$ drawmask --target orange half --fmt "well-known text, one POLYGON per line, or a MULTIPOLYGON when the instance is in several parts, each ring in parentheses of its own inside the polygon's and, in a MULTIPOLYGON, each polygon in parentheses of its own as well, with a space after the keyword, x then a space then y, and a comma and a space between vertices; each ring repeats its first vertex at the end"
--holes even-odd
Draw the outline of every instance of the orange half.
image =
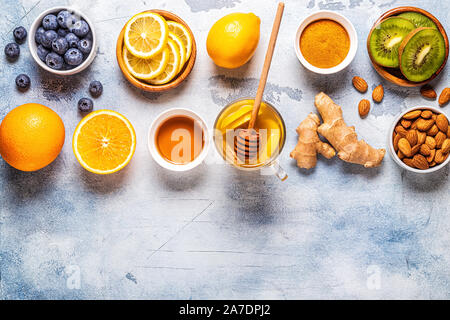
POLYGON ((73 138, 73 149, 75 156, 81 165, 88 171, 98 174, 109 174, 114 173, 124 168, 131 160, 134 154, 136 146, 136 137, 134 129, 129 121, 122 115, 114 111, 108 110, 100 110, 91 113, 81 120, 76 129, 73 138))

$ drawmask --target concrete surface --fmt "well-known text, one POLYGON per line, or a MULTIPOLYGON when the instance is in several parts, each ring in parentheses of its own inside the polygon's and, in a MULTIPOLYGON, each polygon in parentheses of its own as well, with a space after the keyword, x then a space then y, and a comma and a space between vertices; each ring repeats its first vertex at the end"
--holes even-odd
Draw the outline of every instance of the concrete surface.
MULTIPOLYGON (((28 27, 40 12, 52 6, 70 4, 86 12, 95 23, 99 38, 99 53, 92 66, 80 75, 61 79, 47 74, 34 63, 25 44, 18 62, 9 64, 1 53, 0 118, 13 108, 26 102, 38 102, 51 107, 61 115, 66 125, 67 137, 63 152, 52 165, 36 173, 20 173, 0 159, 0 299, 133 299, 218 299, 379 298, 450 298, 450 264, 449 167, 427 177, 401 171, 387 154, 381 168, 370 170, 336 160, 320 159, 317 168, 309 172, 300 171, 288 155, 298 140, 294 129, 313 108, 313 97, 322 89, 343 107, 347 122, 356 126, 359 136, 378 148, 386 145, 388 127, 399 112, 411 106, 438 104, 422 99, 418 89, 401 88, 383 81, 371 67, 365 48, 366 33, 378 16, 392 7, 408 5, 411 1, 381 0, 322 0, 286 1, 286 8, 265 98, 278 108, 286 121, 288 137, 280 162, 290 176, 283 184, 273 176, 263 176, 257 173, 244 174, 218 161, 216 151, 211 148, 208 163, 189 173, 177 174, 164 171, 150 158, 146 145, 147 128, 158 113, 171 107, 189 107, 202 115, 212 127, 217 114, 228 101, 255 93, 277 1, 243 0, 176 0, 136 1, 104 0, 92 1, 24 0, 18 1, 0 0, 0 23, 1 47, 12 40, 11 30, 19 24, 28 27), (199 48, 198 59, 188 81, 176 90, 163 94, 146 94, 129 85, 122 76, 114 56, 117 34, 130 16, 151 7, 174 11, 191 25, 199 48), (102 97, 95 100, 95 109, 110 108, 126 115, 136 128, 138 142, 136 154, 130 166, 118 174, 106 177, 92 175, 79 166, 71 151, 71 136, 80 118, 76 105, 79 98, 86 96, 89 82, 94 79, 102 81, 105 89, 102 97), (317 76, 302 68, 295 55, 293 47, 294 34, 301 19, 319 9, 337 10, 355 23, 360 43, 355 61, 345 71, 333 76, 317 76), (255 58, 238 70, 226 70, 215 67, 205 50, 206 33, 216 19, 235 11, 253 12, 261 18, 261 38, 255 58), (364 77, 372 88, 382 82, 387 94, 382 103, 374 106, 368 118, 362 121, 357 114, 357 102, 371 93, 361 95, 352 88, 351 79, 355 74, 364 77), (16 92, 13 78, 23 71, 32 77, 32 89, 25 93, 16 92)), ((450 32, 448 1, 423 0, 413 3, 434 13, 450 32)), ((439 92, 449 84, 449 66, 433 84, 439 92)))

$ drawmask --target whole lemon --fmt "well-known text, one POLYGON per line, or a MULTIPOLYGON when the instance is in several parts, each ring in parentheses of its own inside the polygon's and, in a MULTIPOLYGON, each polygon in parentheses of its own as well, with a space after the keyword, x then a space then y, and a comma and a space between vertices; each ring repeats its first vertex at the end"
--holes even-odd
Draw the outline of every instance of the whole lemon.
POLYGON ((260 34, 260 18, 252 13, 232 13, 221 18, 213 25, 208 34, 207 41, 207 52, 216 65, 226 68, 236 68, 241 66, 248 62, 253 55, 258 45, 260 34))
POLYGON ((55 160, 61 151, 65 138, 65 130, 63 122, 56 112, 47 107, 40 104, 30 103, 18 107, 9 112, 0 124, 0 154, 7 163, 18 170, 25 171, 36 171, 48 165, 55 160))

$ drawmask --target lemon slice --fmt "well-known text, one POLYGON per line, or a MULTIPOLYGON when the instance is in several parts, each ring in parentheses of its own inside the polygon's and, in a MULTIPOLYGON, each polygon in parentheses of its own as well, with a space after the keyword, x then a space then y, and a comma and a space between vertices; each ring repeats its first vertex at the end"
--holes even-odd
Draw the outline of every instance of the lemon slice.
POLYGON ((128 22, 125 28, 124 41, 127 48, 134 56, 145 59, 151 58, 161 52, 162 52, 167 42, 168 34, 168 26, 165 19, 158 14, 151 12, 143 12, 132 17, 128 22))
POLYGON ((154 78, 161 74, 165 69, 167 65, 169 58, 169 51, 166 47, 162 52, 150 59, 143 59, 135 56, 131 54, 125 46, 123 52, 123 57, 126 67, 131 74, 135 77, 139 79, 145 80, 154 78))
POLYGON ((175 35, 174 33, 170 32, 169 33, 169 38, 175 42, 178 46, 180 49, 180 65, 178 71, 179 72, 180 72, 184 65, 186 61, 186 48, 180 38, 175 35))
POLYGON ((177 44, 172 40, 168 38, 167 47, 169 50, 169 60, 167 65, 164 71, 158 76, 152 79, 146 81, 153 85, 160 85, 165 84, 172 80, 178 73, 179 67, 181 62, 180 57, 179 48, 177 44))
POLYGON ((191 54, 192 48, 192 40, 191 36, 189 32, 185 26, 179 23, 172 21, 167 21, 168 29, 171 32, 181 39, 186 49, 186 61, 189 60, 191 54))
POLYGON ((134 129, 130 122, 122 115, 114 111, 108 110, 100 110, 91 113, 82 119, 75 130, 73 138, 73 151, 79 163, 87 170, 93 173, 100 174, 110 174, 118 171, 124 168, 131 160, 134 154, 136 146, 136 137, 134 129))

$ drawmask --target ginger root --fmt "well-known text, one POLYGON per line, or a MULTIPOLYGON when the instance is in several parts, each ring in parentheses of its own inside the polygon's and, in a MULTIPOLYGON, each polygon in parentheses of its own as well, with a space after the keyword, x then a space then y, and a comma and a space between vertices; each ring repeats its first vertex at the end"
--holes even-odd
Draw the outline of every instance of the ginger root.
POLYGON ((359 141, 355 132, 355 128, 347 126, 343 118, 343 115, 341 107, 334 103, 331 98, 321 91, 315 98, 315 105, 319 112, 323 120, 323 124, 318 128, 318 132, 337 150, 339 159, 348 162, 363 165, 367 168, 380 166, 385 154, 385 149, 376 149, 372 147, 363 140, 359 141))
POLYGON ((320 140, 317 131, 320 124, 320 119, 316 114, 310 113, 306 119, 302 121, 296 131, 299 136, 298 143, 294 150, 291 152, 290 156, 296 160, 299 168, 311 169, 315 167, 317 162, 317 153, 321 154, 328 159, 334 157, 336 153, 334 149, 328 144, 320 140))

